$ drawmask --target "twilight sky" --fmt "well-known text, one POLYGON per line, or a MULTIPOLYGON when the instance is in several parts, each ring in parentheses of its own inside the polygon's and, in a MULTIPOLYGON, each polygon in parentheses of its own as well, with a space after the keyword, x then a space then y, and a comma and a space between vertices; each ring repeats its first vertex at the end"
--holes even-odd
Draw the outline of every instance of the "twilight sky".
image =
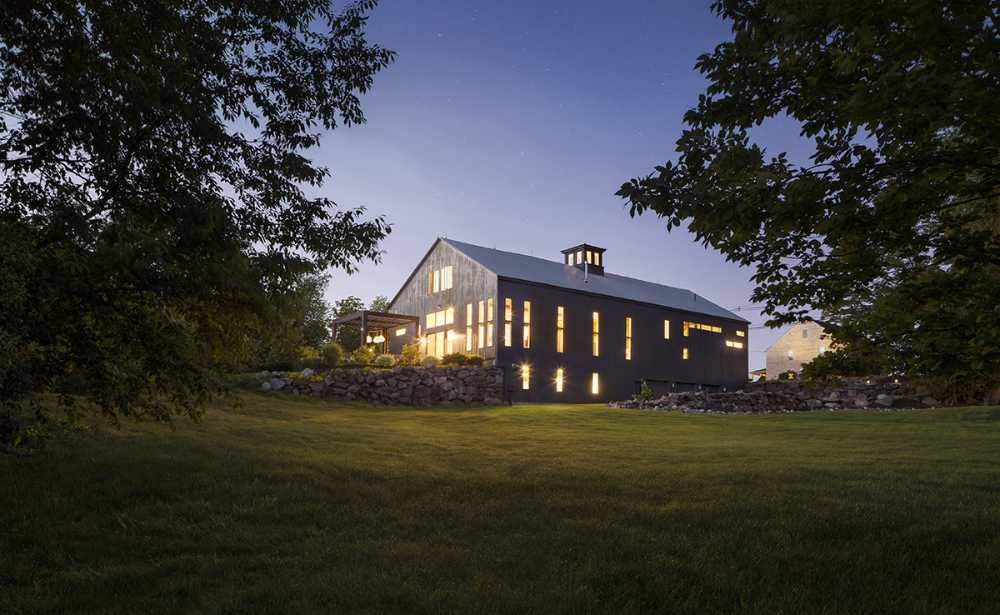
MULTIPOLYGON (((352 277, 335 270, 328 294, 330 301, 354 294, 367 301, 379 293, 392 297, 438 235, 560 261, 560 250, 586 241, 606 248, 607 271, 692 290, 729 309, 744 305, 742 314, 756 326, 763 322, 757 311, 748 310, 752 271, 727 262, 719 253, 701 246, 683 229, 667 234, 664 223, 651 215, 632 220, 614 193, 624 180, 649 173, 654 165, 673 158, 684 112, 695 103, 706 82, 693 68, 696 57, 729 38, 728 25, 710 13, 708 0, 602 2, 588 1, 533 1, 383 0, 370 20, 369 39, 398 52, 398 61, 376 77, 374 91, 363 99, 368 124, 330 132, 314 157, 333 172, 323 192, 344 206, 362 205, 394 224, 381 265, 366 264, 352 277)), ((784 151, 799 160, 812 149, 791 122, 771 122, 753 135, 773 153, 784 151)), ((764 351, 781 331, 750 328, 750 369, 764 366, 764 351)))

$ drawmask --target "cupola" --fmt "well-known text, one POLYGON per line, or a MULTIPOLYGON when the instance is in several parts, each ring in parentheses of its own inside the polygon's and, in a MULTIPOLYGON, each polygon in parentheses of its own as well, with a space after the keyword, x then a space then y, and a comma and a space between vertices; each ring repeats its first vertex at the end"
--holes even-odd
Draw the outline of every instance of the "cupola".
POLYGON ((596 275, 603 275, 604 271, 604 255, 605 249, 584 243, 561 251, 564 256, 564 264, 574 266, 596 275))

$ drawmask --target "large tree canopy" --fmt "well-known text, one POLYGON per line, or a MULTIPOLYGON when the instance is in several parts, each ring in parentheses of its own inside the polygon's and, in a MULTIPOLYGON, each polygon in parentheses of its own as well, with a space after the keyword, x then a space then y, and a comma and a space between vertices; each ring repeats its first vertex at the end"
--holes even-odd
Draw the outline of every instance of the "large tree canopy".
POLYGON ((393 53, 366 42, 364 31, 371 0, 338 9, 328 0, 179 0, 163 2, 121 2, 109 0, 7 0, 0 9, 0 305, 4 311, 0 326, 0 404, 61 384, 86 393, 107 412, 165 417, 178 408, 192 413, 211 392, 214 373, 238 362, 270 296, 292 291, 307 276, 332 266, 351 271, 359 260, 379 258, 379 242, 390 229, 381 218, 368 218, 361 208, 343 209, 316 194, 329 173, 306 156, 328 129, 365 121, 358 96, 372 87, 374 75, 393 60, 393 53))
POLYGON ((624 183, 618 194, 628 200, 633 217, 648 211, 666 219, 668 229, 685 224, 701 241, 723 252, 730 260, 756 268, 754 301, 763 302, 771 325, 796 321, 821 312, 848 353, 858 353, 873 367, 927 378, 955 396, 974 396, 1000 381, 1000 110, 1000 44, 997 37, 998 5, 991 0, 884 2, 868 0, 723 0, 712 5, 715 12, 732 23, 733 38, 698 59, 697 67, 710 80, 706 91, 685 117, 686 128, 676 145, 678 156, 650 175, 624 183), (797 165, 784 154, 771 155, 749 137, 749 130, 779 116, 792 118, 815 147, 809 162, 797 165))

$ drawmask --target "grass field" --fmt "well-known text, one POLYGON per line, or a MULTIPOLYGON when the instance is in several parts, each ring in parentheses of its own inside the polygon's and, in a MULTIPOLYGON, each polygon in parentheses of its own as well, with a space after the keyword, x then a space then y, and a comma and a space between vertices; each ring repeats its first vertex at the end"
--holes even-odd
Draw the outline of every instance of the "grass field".
POLYGON ((386 409, 246 394, 239 409, 213 408, 199 424, 179 420, 175 427, 130 424, 52 444, 44 454, 21 458, 0 454, 0 613, 19 613, 594 612, 731 613, 995 613, 1000 607, 1000 408, 986 408, 888 413, 830 413, 737 417, 650 413, 593 406, 536 406, 459 410, 386 409))

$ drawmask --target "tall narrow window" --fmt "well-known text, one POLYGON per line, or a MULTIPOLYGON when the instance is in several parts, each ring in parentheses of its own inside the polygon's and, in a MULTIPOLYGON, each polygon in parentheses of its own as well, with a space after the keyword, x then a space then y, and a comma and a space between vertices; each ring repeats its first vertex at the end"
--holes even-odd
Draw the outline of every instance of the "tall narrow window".
POLYGON ((427 288, 427 294, 430 295, 434 293, 433 285, 434 275, 434 271, 428 271, 427 288))
POLYGON ((487 299, 487 326, 486 347, 493 347, 494 329, 494 301, 492 297, 487 299))
POLYGON ((602 266, 602 262, 601 253, 599 252, 595 252, 594 255, 594 264, 598 266, 602 266))
POLYGON ((512 300, 509 298, 505 298, 504 303, 504 347, 511 347, 512 343, 512 300))
POLYGON ((528 390, 530 386, 530 367, 526 364, 522 364, 521 367, 522 390, 528 390))
POLYGON ((454 343, 455 335, 454 331, 450 330, 446 332, 446 345, 445 354, 451 354, 455 352, 454 343))
POLYGON ((592 356, 599 356, 599 313, 595 311, 592 314, 592 356))
POLYGON ((434 293, 440 292, 440 283, 441 279, 440 270, 434 270, 432 273, 432 288, 434 293))
POLYGON ((682 359, 684 360, 688 360, 689 356, 689 352, 687 347, 682 348, 682 359))
POLYGON ((473 330, 472 326, 473 318, 473 304, 468 302, 466 312, 466 318, 465 322, 466 326, 466 335, 465 346, 466 352, 471 352, 473 349, 473 330))
POLYGON ((556 375, 555 382, 556 392, 563 392, 564 374, 563 368, 558 368, 556 371, 556 375))
POLYGON ((444 324, 454 324, 454 317, 455 311, 453 306, 449 307, 445 310, 445 320, 444 324))
POLYGON ((599 376, 597 372, 592 373, 591 386, 591 394, 595 395, 599 394, 599 376))
POLYGON ((556 352, 560 353, 564 352, 564 306, 558 306, 557 309, 556 336, 556 352))
POLYGON ((576 264, 581 264, 583 259, 583 252, 584 251, 580 250, 576 252, 576 264))
POLYGON ((527 349, 530 348, 530 341, 531 337, 530 333, 531 313, 531 306, 530 301, 525 300, 523 303, 523 348, 527 349))
POLYGON ((588 250, 586 252, 586 261, 588 264, 592 264, 592 251, 588 250))
POLYGON ((663 320, 663 338, 669 340, 670 338, 670 320, 663 320))
POLYGON ((632 321, 631 317, 625 317, 625 360, 631 360, 632 356, 632 321))
POLYGON ((442 269, 442 279, 441 290, 447 290, 453 288, 453 266, 449 265, 442 269))
POLYGON ((485 347, 486 338, 485 333, 485 301, 481 299, 478 303, 478 327, 477 331, 478 335, 478 344, 477 348, 481 349, 485 347))
POLYGON ((682 327, 682 333, 684 337, 688 337, 689 335, 689 327, 690 323, 686 321, 684 321, 682 327))

